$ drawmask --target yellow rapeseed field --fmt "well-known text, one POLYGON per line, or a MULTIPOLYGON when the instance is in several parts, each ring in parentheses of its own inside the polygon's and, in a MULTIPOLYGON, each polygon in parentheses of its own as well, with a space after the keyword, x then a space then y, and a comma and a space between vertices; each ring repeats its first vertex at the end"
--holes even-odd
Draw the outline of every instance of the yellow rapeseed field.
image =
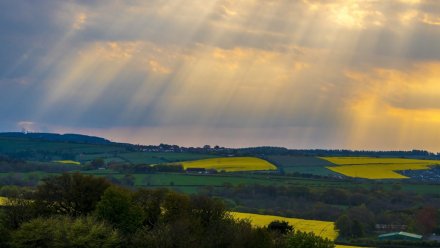
POLYGON ((340 166, 333 166, 325 167, 335 172, 351 177, 374 179, 404 179, 408 178, 395 171, 408 170, 428 170, 433 165, 440 164, 440 160, 421 160, 413 159, 391 158, 355 157, 323 157, 321 158, 340 166))
POLYGON ((214 169, 218 171, 234 172, 241 171, 251 171, 272 170, 276 170, 276 166, 275 166, 267 161, 258 158, 252 157, 228 157, 224 158, 217 158, 197 160, 195 161, 181 162, 184 169, 191 168, 195 168, 214 169))
POLYGON ((232 216, 238 219, 249 219, 253 225, 258 226, 266 226, 270 223, 275 220, 285 221, 294 227, 295 230, 306 232, 311 232, 318 236, 332 240, 336 239, 338 235, 337 231, 335 230, 335 226, 333 222, 312 220, 308 220, 293 218, 289 218, 277 216, 265 215, 254 214, 237 212, 231 212, 232 216))
POLYGON ((60 160, 56 161, 53 161, 57 163, 68 164, 80 165, 81 163, 76 161, 70 160, 60 160))

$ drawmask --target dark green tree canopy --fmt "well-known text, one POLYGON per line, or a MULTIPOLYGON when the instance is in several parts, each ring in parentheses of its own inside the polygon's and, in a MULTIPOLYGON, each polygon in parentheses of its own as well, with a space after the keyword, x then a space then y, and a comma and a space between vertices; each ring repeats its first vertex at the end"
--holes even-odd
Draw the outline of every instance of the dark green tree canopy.
POLYGON ((54 213, 59 214, 66 214, 72 216, 77 216, 87 214, 94 210, 103 193, 111 184, 106 179, 102 178, 85 175, 77 173, 64 173, 62 175, 45 179, 42 184, 38 186, 35 195, 35 203, 36 207, 40 213, 46 213, 50 214, 54 213))
POLYGON ((285 221, 284 221, 274 220, 276 221, 272 221, 268 226, 268 230, 276 232, 283 234, 286 234, 292 231, 293 231, 293 226, 289 225, 289 223, 285 221))

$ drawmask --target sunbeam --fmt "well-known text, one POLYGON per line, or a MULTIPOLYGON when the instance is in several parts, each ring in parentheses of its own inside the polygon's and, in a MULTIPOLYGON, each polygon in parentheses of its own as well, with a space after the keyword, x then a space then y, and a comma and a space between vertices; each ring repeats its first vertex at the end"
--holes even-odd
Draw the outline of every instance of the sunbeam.
MULTIPOLYGON (((293 147, 353 148, 360 149, 423 149, 440 150, 437 143, 440 106, 437 102, 439 95, 440 48, 437 43, 440 38, 438 13, 440 3, 424 0, 358 1, 353 0, 237 1, 226 0, 154 1, 70 1, 54 3, 50 0, 43 0, 37 11, 29 12, 28 16, 14 17, 5 12, 3 39, 9 45, 2 50, 0 88, 0 110, 6 114, 0 125, 5 130, 27 122, 40 131, 66 131, 102 134, 123 141, 140 143, 163 142, 193 145, 214 144, 237 146, 274 145, 293 147)), ((15 7, 25 10, 30 8, 30 3, 24 2, 15 7)))

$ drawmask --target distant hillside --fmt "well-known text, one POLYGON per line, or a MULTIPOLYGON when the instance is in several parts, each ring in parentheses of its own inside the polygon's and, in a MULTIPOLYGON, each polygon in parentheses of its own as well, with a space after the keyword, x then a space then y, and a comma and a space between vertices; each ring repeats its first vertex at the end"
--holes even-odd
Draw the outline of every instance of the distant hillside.
POLYGON ((84 143, 87 144, 96 144, 100 145, 107 144, 112 144, 112 142, 106 139, 99 137, 91 136, 76 134, 65 134, 43 133, 32 133, 10 132, 5 133, 0 133, 0 137, 7 138, 19 138, 34 139, 43 141, 62 142, 84 143))
MULTIPOLYGON (((105 150, 106 153, 118 151, 135 152, 155 152, 178 153, 193 153, 219 156, 254 157, 258 157, 271 160, 270 156, 323 157, 330 157, 334 156, 345 157, 349 156, 374 157, 388 158, 386 157, 400 158, 423 159, 440 159, 440 153, 434 153, 422 150, 400 151, 380 151, 333 149, 290 149, 282 147, 274 147, 270 146, 239 148, 231 148, 207 145, 200 147, 187 147, 167 144, 153 145, 138 145, 126 143, 113 142, 104 138, 79 134, 30 133, 14 132, 0 133, 0 153, 16 154, 23 151, 28 152, 34 152, 37 150, 41 153, 54 151, 66 153, 71 153, 75 150, 80 153, 91 153, 90 151, 84 151, 82 146, 78 151, 78 145, 87 145, 96 147, 89 147, 89 150, 105 150), (34 144, 39 142, 43 144, 34 144)), ((99 153, 94 151, 93 153, 99 153)))

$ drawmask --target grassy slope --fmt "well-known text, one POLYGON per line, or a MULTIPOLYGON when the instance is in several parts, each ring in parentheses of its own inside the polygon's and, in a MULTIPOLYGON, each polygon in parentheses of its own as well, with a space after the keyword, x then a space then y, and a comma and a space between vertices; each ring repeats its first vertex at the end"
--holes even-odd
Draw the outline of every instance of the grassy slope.
POLYGON ((181 153, 175 153, 153 152, 132 152, 130 153, 124 153, 119 155, 119 157, 125 160, 129 161, 134 164, 139 164, 143 163, 150 164, 157 164, 162 163, 175 162, 195 160, 213 158, 217 157, 217 156, 206 154, 181 153))
MULTIPOLYGON (((291 177, 245 174, 230 174, 202 175, 171 173, 158 173, 154 174, 132 174, 135 178, 135 186, 140 187, 150 187, 154 188, 161 187, 166 187, 176 189, 180 191, 191 193, 197 192, 200 188, 206 186, 223 187, 227 184, 237 185, 244 184, 258 184, 280 186, 287 185, 326 189, 330 187, 338 187, 348 189, 356 187, 370 188, 380 186, 387 189, 391 189, 395 183, 382 182, 384 183, 367 182, 359 182, 336 180, 314 179, 295 178, 291 177)), ((409 184, 401 183, 402 190, 417 192, 423 194, 434 194, 438 193, 438 185, 424 184, 409 184)), ((41 179, 52 174, 41 172, 32 172, 28 173, 0 173, 0 179, 10 176, 26 178, 32 176, 36 176, 41 179)), ((105 170, 98 170, 85 172, 98 176, 113 176, 120 179, 125 175, 113 171, 105 170)))
MULTIPOLYGON (((43 141, 20 138, 8 138, 0 137, 0 154, 4 153, 6 154, 10 153, 29 152, 36 154, 34 160, 43 159, 43 155, 38 154, 57 153, 64 153, 75 154, 75 161, 86 163, 97 158, 104 158, 106 162, 124 162, 134 164, 150 164, 172 162, 193 160, 217 157, 212 155, 204 154, 180 153, 167 153, 145 152, 129 152, 124 146, 116 144, 104 145, 84 144, 55 142, 43 141)), ((54 155, 49 155, 52 157, 44 159, 54 161, 63 159, 61 157, 54 155)))
MULTIPOLYGON (((171 187, 180 189, 189 192, 195 192, 200 186, 215 186, 220 187, 227 182, 235 185, 244 184, 253 184, 257 183, 269 185, 287 185, 304 186, 325 188, 326 187, 341 187, 345 188, 356 187, 371 187, 378 184, 371 182, 353 183, 352 181, 330 180, 322 180, 286 177, 270 175, 265 175, 247 174, 241 173, 237 175, 219 174, 221 175, 200 175, 172 174, 159 173, 157 174, 135 174, 136 186, 161 187, 171 187)), ((0 154, 6 152, 29 151, 55 151, 78 152, 84 158, 76 161, 88 161, 95 157, 103 156, 108 161, 131 161, 131 163, 148 163, 168 161, 183 161, 213 157, 211 155, 201 154, 177 153, 139 153, 127 152, 125 147, 116 145, 98 145, 52 142, 46 142, 24 139, 18 139, 0 138, 0 154)), ((288 170, 309 173, 315 168, 323 173, 327 173, 325 167, 329 162, 318 158, 308 157, 280 156, 268 156, 269 161, 274 160, 283 165, 283 168, 288 170)), ((423 193, 438 193, 438 186, 422 184, 418 185, 401 183, 403 190, 415 191, 423 193)), ((116 177, 122 177, 125 175, 107 171, 92 171, 88 173, 104 176, 110 173, 116 177)), ((47 175, 47 173, 35 172, 21 174, 15 173, 16 176, 21 176, 24 178, 36 175, 41 178, 47 175)), ((385 187, 391 187, 392 183, 384 182, 378 185, 385 187)), ((0 174, 0 178, 7 176, 8 174, 0 174)))
POLYGON ((322 176, 327 176, 340 175, 332 171, 325 167, 333 165, 333 164, 323 159, 315 157, 294 156, 286 155, 274 155, 267 157, 269 161, 282 168, 285 173, 295 173, 310 174, 322 176))

